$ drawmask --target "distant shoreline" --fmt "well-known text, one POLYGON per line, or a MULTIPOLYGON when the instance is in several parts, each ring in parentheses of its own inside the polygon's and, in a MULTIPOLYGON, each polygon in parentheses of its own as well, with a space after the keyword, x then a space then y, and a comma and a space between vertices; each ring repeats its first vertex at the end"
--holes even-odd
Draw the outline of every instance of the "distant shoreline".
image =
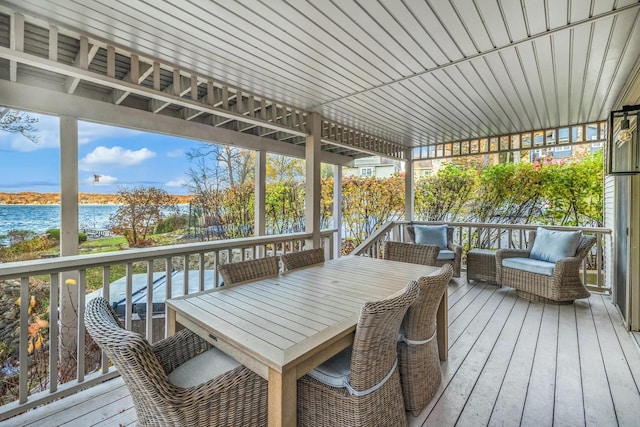
MULTIPOLYGON (((0 205, 60 205, 60 193, 55 193, 22 192, 12 193, 0 192, 0 205)), ((81 205, 118 205, 118 194, 88 193, 78 193, 78 203, 81 205)), ((193 200, 193 196, 189 195, 170 195, 176 204, 188 204, 193 200)))

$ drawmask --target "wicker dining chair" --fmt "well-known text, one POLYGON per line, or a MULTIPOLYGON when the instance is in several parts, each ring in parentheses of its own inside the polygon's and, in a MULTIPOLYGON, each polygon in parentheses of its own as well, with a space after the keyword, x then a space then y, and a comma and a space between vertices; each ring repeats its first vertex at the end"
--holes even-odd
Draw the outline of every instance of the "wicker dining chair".
POLYGON ((210 347, 208 343, 187 329, 152 345, 138 333, 123 329, 118 317, 104 298, 96 298, 87 303, 85 315, 86 328, 93 339, 112 361, 130 391, 137 414, 137 425, 142 426, 262 426, 267 425, 267 382, 259 376, 220 351, 210 347))
POLYGON ((427 404, 439 387, 441 382, 441 371, 437 337, 436 320, 438 307, 442 298, 446 296, 447 286, 453 275, 453 269, 450 264, 446 264, 433 273, 418 280, 420 291, 418 298, 408 309, 403 325, 398 343, 399 367, 403 395, 406 410, 417 416, 427 404))
POLYGON ((419 245, 412 243, 406 243, 390 241, 384 242, 383 253, 383 258, 388 260, 405 262, 417 264, 421 264, 431 266, 435 266, 437 262, 437 258, 440 251, 440 247, 433 245, 419 245))
POLYGON ((278 257, 267 257, 225 264, 219 266, 219 271, 222 277, 224 284, 228 285, 271 276, 276 276, 279 272, 279 268, 278 257))
POLYGON ((286 270, 291 270, 301 268, 310 265, 321 263, 325 261, 324 252, 324 248, 317 248, 295 252, 284 254, 280 257, 286 270))
POLYGON ((401 295, 390 299, 364 304, 357 324, 353 346, 342 351, 298 380, 298 426, 352 426, 365 427, 380 426, 407 426, 407 420, 397 366, 397 338, 400 325, 409 306, 416 300, 419 290, 417 282, 411 281, 401 295))

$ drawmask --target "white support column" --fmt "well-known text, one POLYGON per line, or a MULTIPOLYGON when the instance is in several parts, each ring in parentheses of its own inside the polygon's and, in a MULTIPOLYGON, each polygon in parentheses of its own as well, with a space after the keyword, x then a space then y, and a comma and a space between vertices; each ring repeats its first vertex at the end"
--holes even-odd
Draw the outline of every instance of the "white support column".
POLYGON ((414 172, 413 149, 408 147, 405 151, 405 220, 410 221, 414 220, 414 196, 415 191, 414 172))
POLYGON ((342 165, 334 165, 333 173, 334 177, 333 198, 333 227, 337 230, 334 242, 334 258, 338 258, 341 256, 342 240, 342 165))
POLYGON ((257 150, 255 153, 255 206, 254 229, 254 236, 264 236, 266 231, 265 210, 266 184, 266 160, 267 152, 264 150, 257 150))
MULTIPOLYGON (((70 117, 60 117, 60 156, 61 178, 60 200, 61 210, 60 248, 60 256, 78 255, 78 122, 76 118, 70 117)), ((74 272, 61 273, 60 288, 60 349, 61 363, 64 368, 75 367, 77 350, 76 346, 77 338, 78 275, 74 272)))
POLYGON ((312 113, 311 118, 311 131, 310 135, 306 137, 305 151, 306 165, 306 182, 305 205, 305 232, 313 234, 311 240, 306 243, 307 249, 320 247, 320 207, 321 185, 321 117, 319 113, 312 113))

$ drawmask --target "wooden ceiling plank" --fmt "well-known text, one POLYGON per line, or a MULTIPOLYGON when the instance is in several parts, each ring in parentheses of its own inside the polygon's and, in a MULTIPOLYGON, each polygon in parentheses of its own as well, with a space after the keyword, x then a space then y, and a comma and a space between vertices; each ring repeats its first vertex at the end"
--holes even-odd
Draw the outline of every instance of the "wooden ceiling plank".
POLYGON ((54 25, 49 25, 49 41, 48 54, 48 58, 53 61, 58 61, 58 28, 54 25))
MULTIPOLYGON (((18 51, 24 51, 24 15, 17 13, 10 14, 10 23, 9 48, 18 51)), ((9 80, 13 82, 17 82, 17 62, 10 59, 9 66, 9 80)))

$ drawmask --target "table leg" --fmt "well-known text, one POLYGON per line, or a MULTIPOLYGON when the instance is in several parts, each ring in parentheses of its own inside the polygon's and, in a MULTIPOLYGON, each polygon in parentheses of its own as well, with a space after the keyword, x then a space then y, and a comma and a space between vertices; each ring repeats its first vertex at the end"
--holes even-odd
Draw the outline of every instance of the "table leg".
POLYGON ((175 335, 176 331, 176 311, 171 308, 167 306, 165 306, 167 319, 166 330, 166 337, 170 336, 175 335))
POLYGON ((269 367, 268 382, 268 423, 269 427, 295 427, 297 420, 297 393, 296 389, 297 385, 296 372, 295 368, 283 370, 283 372, 279 372, 269 367))
POLYGON ((440 302, 437 313, 437 330, 438 348, 439 352, 440 360, 447 360, 448 356, 448 297, 446 289, 445 292, 440 302))

